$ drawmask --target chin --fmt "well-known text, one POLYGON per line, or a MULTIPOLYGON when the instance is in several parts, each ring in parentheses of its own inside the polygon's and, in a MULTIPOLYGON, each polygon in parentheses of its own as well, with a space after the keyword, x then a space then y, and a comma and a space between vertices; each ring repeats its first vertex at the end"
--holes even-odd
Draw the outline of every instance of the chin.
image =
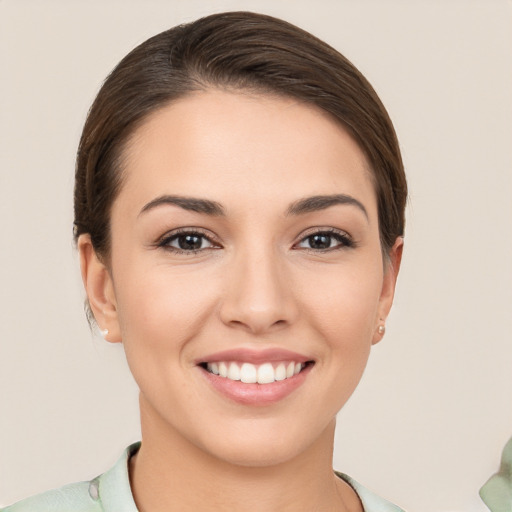
POLYGON ((221 453, 218 456, 231 465, 246 467, 269 467, 283 464, 296 458, 302 452, 295 447, 277 446, 271 444, 254 443, 250 447, 247 442, 242 446, 232 446, 221 453))
POLYGON ((212 455, 232 465, 246 467, 268 467, 280 465, 297 459, 311 450, 318 449, 319 445, 326 443, 332 447, 335 419, 328 423, 327 428, 319 426, 315 429, 309 430, 305 425, 285 426, 280 428, 270 425, 258 425, 258 420, 248 420, 254 423, 247 428, 241 428, 234 432, 232 431, 221 439, 215 440, 210 438, 207 446, 202 447, 212 455))

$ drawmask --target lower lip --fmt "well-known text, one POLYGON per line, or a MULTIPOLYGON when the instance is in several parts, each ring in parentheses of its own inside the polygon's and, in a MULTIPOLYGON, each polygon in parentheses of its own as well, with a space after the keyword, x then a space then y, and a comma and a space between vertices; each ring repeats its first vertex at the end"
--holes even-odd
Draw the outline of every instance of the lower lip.
POLYGON ((302 385, 314 364, 308 364, 300 373, 284 380, 266 384, 250 383, 244 383, 216 375, 200 367, 200 369, 214 389, 231 400, 244 405, 259 406, 264 406, 276 403, 285 398, 302 385))

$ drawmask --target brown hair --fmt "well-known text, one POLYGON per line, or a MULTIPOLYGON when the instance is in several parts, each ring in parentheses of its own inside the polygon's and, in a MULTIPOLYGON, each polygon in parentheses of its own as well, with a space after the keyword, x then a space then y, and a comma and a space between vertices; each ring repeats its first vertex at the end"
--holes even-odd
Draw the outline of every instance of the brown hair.
POLYGON ((74 233, 75 241, 81 233, 89 233, 96 252, 105 259, 109 257, 111 207, 122 185, 121 159, 123 147, 130 136, 146 117, 163 106, 193 91, 215 88, 240 89, 286 96, 314 105, 332 115, 351 133, 367 157, 377 193, 380 235, 383 252, 387 253, 398 237, 403 235, 407 186, 397 138, 387 112, 372 87, 359 71, 341 54, 314 36, 286 22, 269 16, 248 12, 228 12, 209 16, 188 24, 178 26, 152 37, 131 51, 107 77, 89 112, 78 149, 75 182, 75 214, 74 233))

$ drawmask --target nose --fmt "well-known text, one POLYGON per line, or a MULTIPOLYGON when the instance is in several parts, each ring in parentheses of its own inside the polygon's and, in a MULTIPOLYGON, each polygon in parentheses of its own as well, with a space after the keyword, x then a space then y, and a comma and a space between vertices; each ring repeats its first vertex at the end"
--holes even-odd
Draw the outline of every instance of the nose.
POLYGON ((226 325, 244 330, 253 334, 259 335, 275 331, 292 324, 298 317, 298 309, 289 277, 287 279, 286 265, 272 249, 255 251, 246 250, 235 256, 231 263, 225 291, 220 310, 221 319, 226 325))

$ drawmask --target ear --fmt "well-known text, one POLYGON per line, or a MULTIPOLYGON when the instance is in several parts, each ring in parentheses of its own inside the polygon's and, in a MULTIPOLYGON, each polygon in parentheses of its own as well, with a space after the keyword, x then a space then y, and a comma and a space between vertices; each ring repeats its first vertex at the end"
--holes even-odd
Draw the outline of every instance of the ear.
POLYGON ((92 312, 100 330, 108 329, 108 333, 104 336, 107 341, 114 343, 118 343, 122 341, 119 326, 115 293, 113 282, 109 271, 107 267, 102 261, 94 249, 89 234, 81 234, 78 240, 78 246, 82 279, 87 295, 92 312))
POLYGON ((393 301, 397 278, 401 262, 404 242, 403 237, 398 237, 395 242, 388 255, 388 259, 385 263, 384 269, 383 284, 379 301, 378 314, 376 322, 372 344, 376 344, 384 337, 385 329, 385 322, 391 308, 393 301))

